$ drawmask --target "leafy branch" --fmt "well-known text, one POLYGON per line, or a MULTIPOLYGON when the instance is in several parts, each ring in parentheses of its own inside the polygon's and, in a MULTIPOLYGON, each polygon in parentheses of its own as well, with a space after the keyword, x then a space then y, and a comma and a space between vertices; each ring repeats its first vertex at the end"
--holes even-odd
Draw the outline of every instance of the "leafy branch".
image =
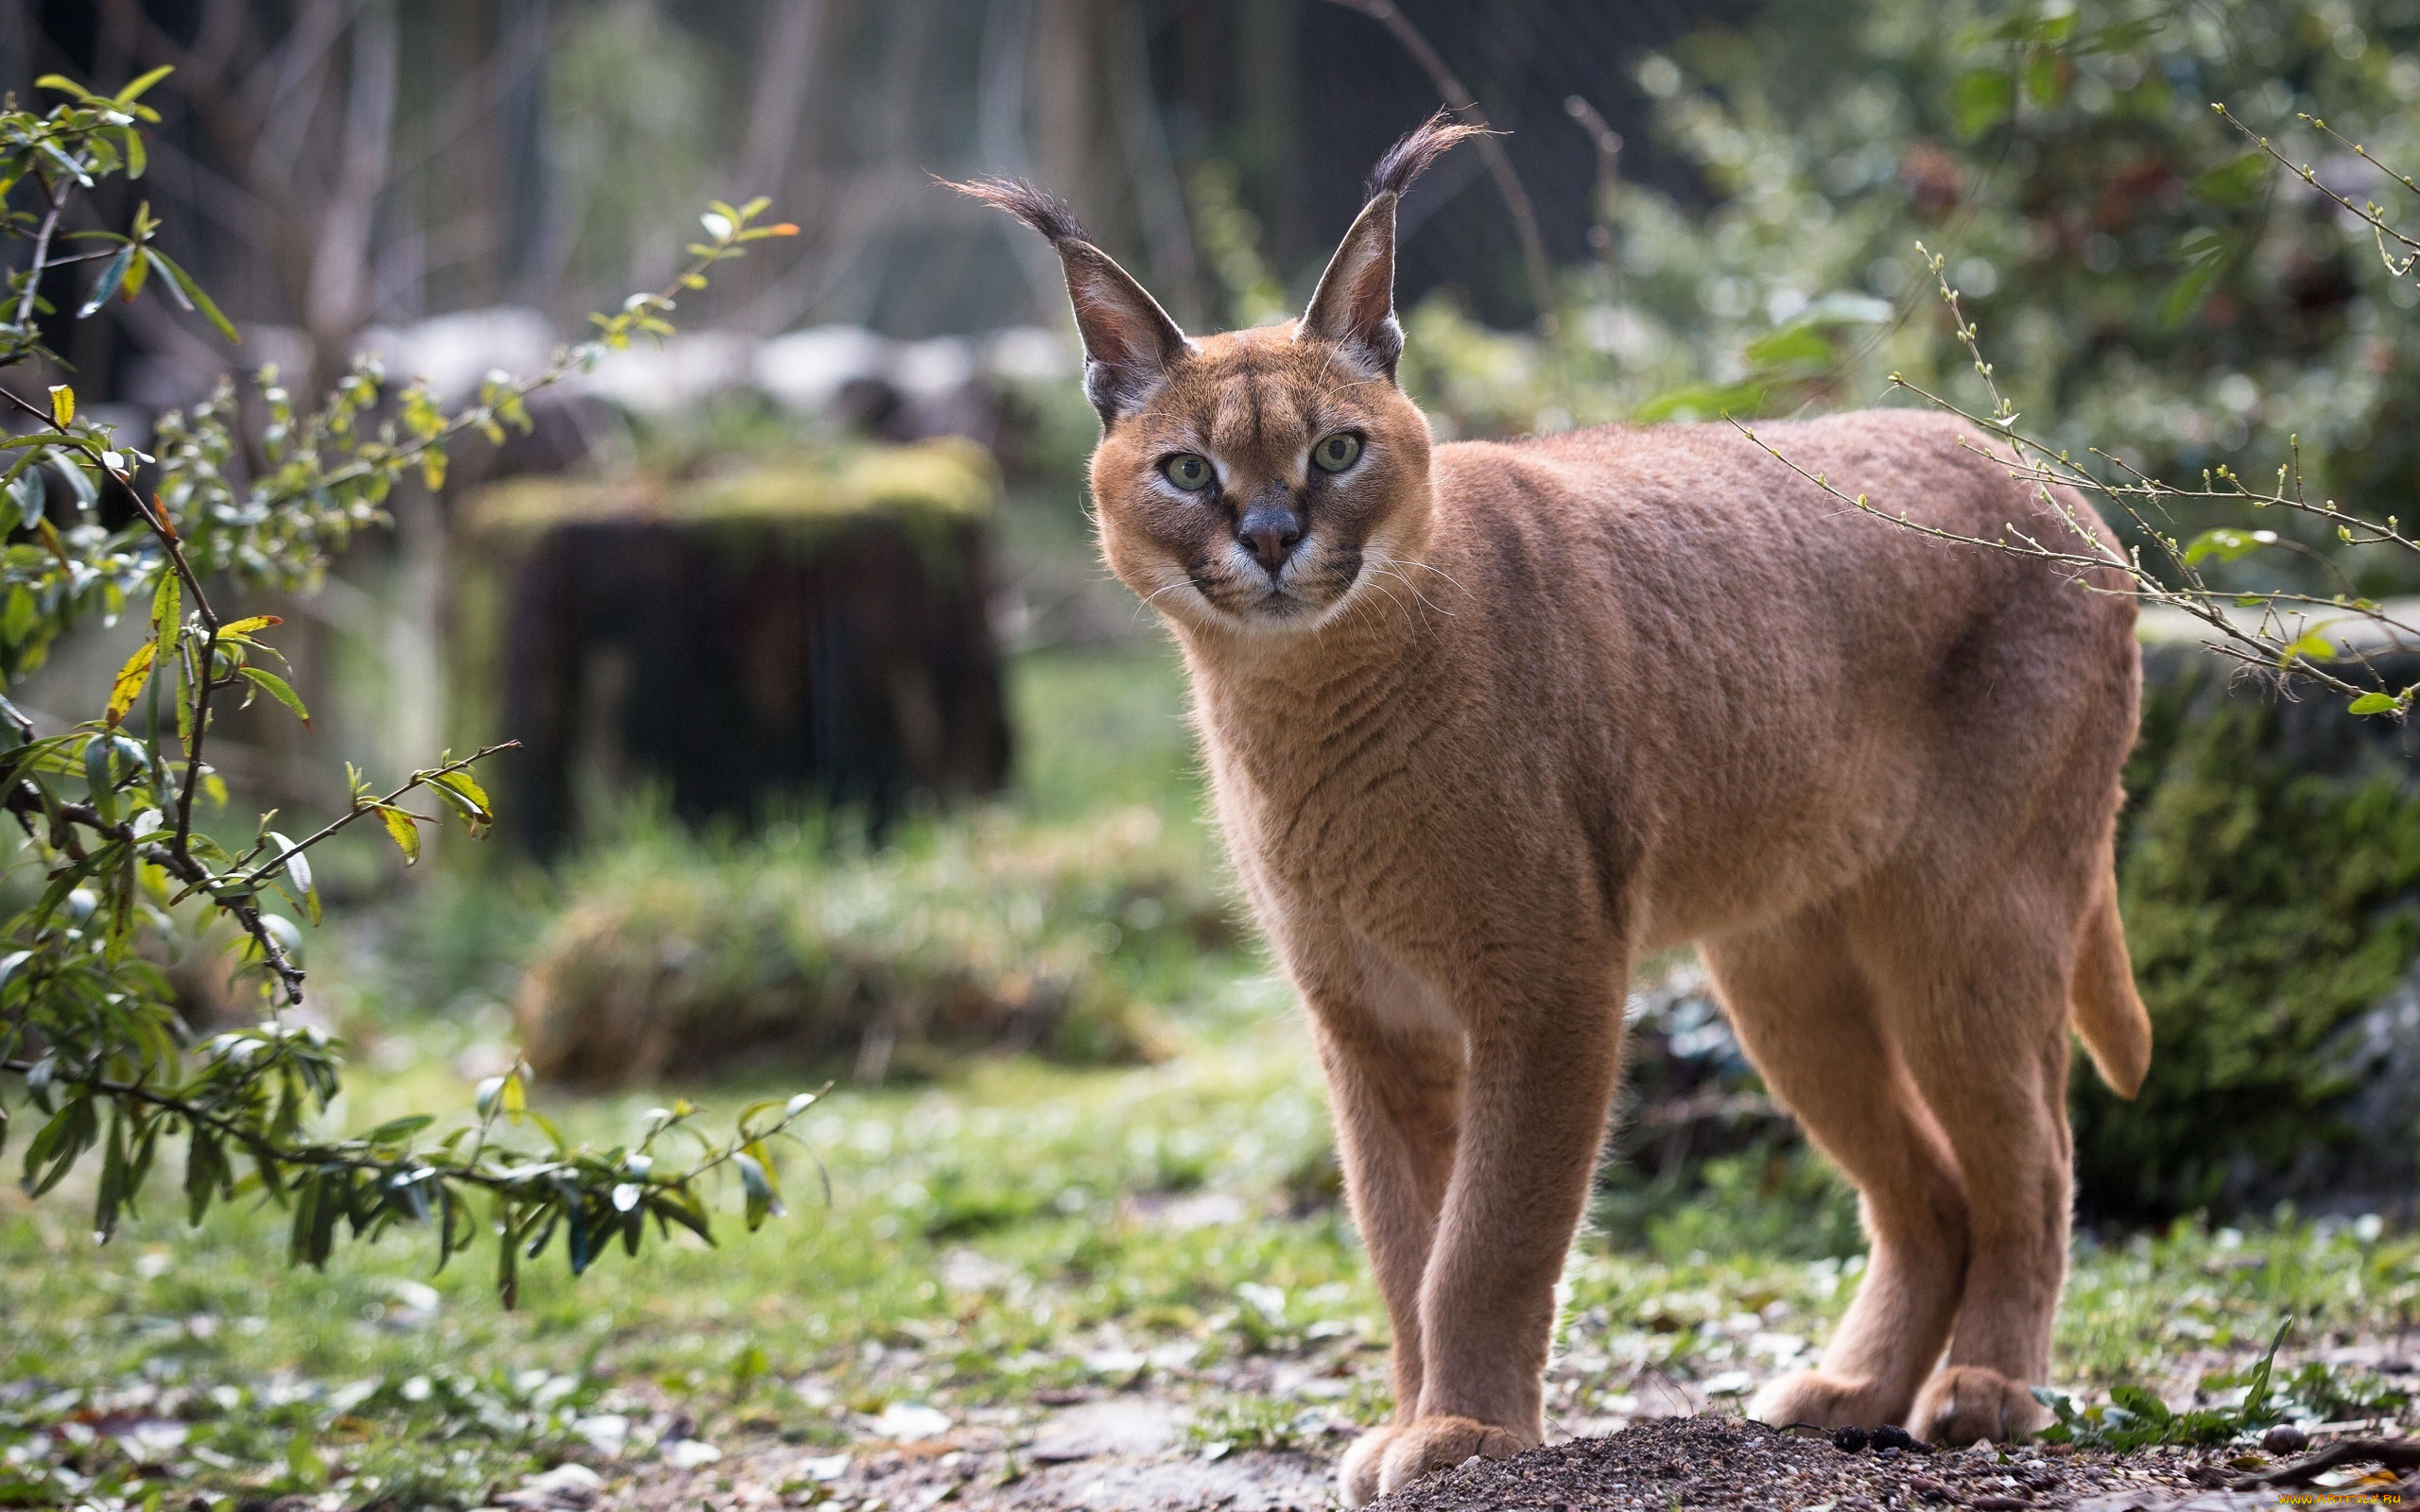
MULTIPOLYGON (((2268 675, 2308 679, 2346 699, 2353 713, 2406 716, 2420 695, 2420 683, 2391 687, 2379 666, 2380 653, 2420 647, 2420 628, 2358 590, 2332 558, 2273 530, 2217 525, 2184 539, 2165 524, 2183 507, 2226 505, 2315 520, 2344 546, 2386 546, 2420 554, 2420 539, 2403 531, 2398 516, 2369 516, 2307 491, 2297 438, 2271 482, 2256 486, 2223 464, 2206 471, 2198 488, 2152 476, 2106 450, 2090 448, 2088 463, 2020 427, 1940 256, 1917 245, 1951 318, 1953 336, 1965 351, 1990 399, 1989 414, 1978 414, 1893 372, 1889 384, 1972 424, 1988 440, 1963 442, 2027 485, 2045 520, 2031 531, 2006 522, 1997 535, 1983 536, 1926 524, 1796 463, 1742 421, 1731 421, 1748 438, 1835 501, 1945 542, 2002 550, 2066 571, 2089 590, 2119 593, 2179 613, 2207 632, 2210 648, 2268 675), (2278 549, 2301 555, 2336 581, 2336 593, 2236 588, 2213 580, 2206 569, 2278 549), (2143 543, 2122 550, 2106 542, 2076 495, 2103 500, 2125 517, 2143 543)), ((2394 230, 2376 204, 2357 205, 2256 134, 2258 146, 2374 230, 2390 273, 2409 277, 2420 263, 2420 242, 2394 230), (2388 248, 2389 238, 2407 250, 2399 260, 2388 248)), ((2420 183, 2378 164, 2358 144, 2345 144, 2415 195, 2420 183)), ((2314 117, 2303 117, 2333 140, 2343 141, 2314 117)), ((2222 104, 2219 115, 2253 135, 2222 104)))
MULTIPOLYGON (((310 715, 265 636, 276 615, 225 616, 206 583, 310 585, 354 530, 384 524, 388 493, 414 472, 428 489, 442 487, 449 441, 474 430, 494 442, 531 424, 525 401, 642 336, 666 336, 679 296, 706 286, 710 268, 795 227, 756 224, 761 201, 711 208, 686 266, 664 288, 634 295, 533 376, 493 376, 450 414, 420 382, 395 387, 374 360, 358 359, 316 408, 300 411, 270 368, 255 379, 268 423, 241 435, 233 384, 157 424, 156 456, 121 443, 63 382, 48 385, 45 404, 1 387, 0 399, 31 425, 0 438, 0 478, 9 539, 0 549, 0 683, 14 684, 86 617, 148 602, 148 634, 112 677, 99 716, 48 736, 0 696, 0 807, 18 821, 46 886, 0 940, 0 1066, 44 1118, 25 1147, 23 1184, 39 1196, 100 1150, 94 1232, 105 1241, 140 1198, 163 1139, 182 1139, 187 1215, 255 1191, 292 1211, 291 1258, 323 1263, 341 1226, 369 1238, 402 1221, 433 1225, 441 1263, 492 1231, 507 1302, 517 1295, 518 1269, 561 1233, 575 1275, 617 1241, 635 1254, 650 1219, 712 1239, 700 1182, 727 1169, 737 1174, 750 1228, 781 1211, 775 1142, 817 1101, 815 1092, 744 1109, 727 1140, 703 1135, 686 1103, 650 1114, 636 1143, 599 1150, 571 1143, 527 1103, 524 1070, 481 1084, 471 1122, 430 1143, 424 1114, 336 1140, 312 1131, 341 1088, 340 1045, 321 1029, 278 1016, 305 1001, 299 928, 267 904, 274 895, 313 924, 322 912, 307 852, 373 815, 411 865, 420 857, 422 828, 450 812, 478 837, 494 817, 473 766, 515 744, 450 756, 384 790, 353 772, 347 811, 295 841, 260 819, 251 843, 233 850, 199 823, 197 799, 227 799, 206 755, 210 728, 230 698, 268 697, 308 724, 310 715), (231 919, 268 1002, 264 1022, 192 1043, 154 954, 196 947, 215 919, 231 919), (659 1166, 659 1144, 675 1135, 696 1145, 687 1164, 659 1166), (438 814, 415 812, 413 796, 433 794, 438 814), (476 1197, 490 1209, 484 1229, 466 1205, 476 1197)), ((125 230, 58 233, 74 198, 114 173, 140 179, 147 162, 140 127, 158 118, 141 100, 164 68, 105 96, 54 75, 40 83, 72 97, 45 113, 0 110, 0 238, 29 244, 0 307, 0 369, 58 361, 43 341, 44 280, 63 269, 93 269, 77 320, 154 287, 235 341, 233 325, 155 242, 161 225, 142 203, 125 230)))

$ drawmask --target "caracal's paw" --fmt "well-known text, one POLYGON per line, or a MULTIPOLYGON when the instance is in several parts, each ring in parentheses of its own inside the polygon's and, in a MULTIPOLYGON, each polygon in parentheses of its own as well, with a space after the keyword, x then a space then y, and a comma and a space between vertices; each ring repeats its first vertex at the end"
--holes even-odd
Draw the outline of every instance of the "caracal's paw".
POLYGON ((1381 1466, 1386 1449, 1401 1432, 1400 1425, 1390 1424, 1369 1428, 1351 1442, 1339 1469, 1339 1495, 1347 1508, 1358 1508, 1380 1495, 1381 1466))
POLYGON ((1534 1445, 1509 1430, 1459 1416, 1431 1416, 1394 1427, 1378 1458, 1378 1493, 1384 1495, 1434 1470, 1457 1467, 1475 1454, 1489 1459, 1506 1459, 1534 1445))
POLYGON ((1985 1366, 1952 1365, 1935 1373, 1920 1391, 1908 1427, 1926 1442, 1949 1447, 1964 1447, 1982 1440, 2003 1443, 2023 1439, 2049 1423, 2053 1415, 2033 1399, 2028 1386, 1985 1366))
POLYGON ((1804 1423, 1827 1428, 1852 1427, 1872 1428, 1898 1421, 1908 1408, 1905 1399, 1891 1400, 1877 1383, 1810 1369, 1781 1376, 1761 1388, 1751 1403, 1747 1414, 1753 1419, 1776 1426, 1804 1423))

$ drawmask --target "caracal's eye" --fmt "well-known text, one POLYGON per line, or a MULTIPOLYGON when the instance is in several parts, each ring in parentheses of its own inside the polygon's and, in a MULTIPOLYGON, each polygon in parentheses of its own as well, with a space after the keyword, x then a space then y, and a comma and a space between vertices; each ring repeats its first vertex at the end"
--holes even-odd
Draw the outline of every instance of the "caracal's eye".
POLYGON ((1198 491, 1209 487, 1215 472, 1207 459, 1198 454, 1182 454, 1168 459, 1163 466, 1163 472, 1171 483, 1186 491, 1198 491))
POLYGON ((1315 465, 1326 472, 1340 472, 1352 466, 1361 453, 1362 445, 1361 438, 1352 433, 1339 432, 1325 437, 1313 447, 1312 458, 1315 465))

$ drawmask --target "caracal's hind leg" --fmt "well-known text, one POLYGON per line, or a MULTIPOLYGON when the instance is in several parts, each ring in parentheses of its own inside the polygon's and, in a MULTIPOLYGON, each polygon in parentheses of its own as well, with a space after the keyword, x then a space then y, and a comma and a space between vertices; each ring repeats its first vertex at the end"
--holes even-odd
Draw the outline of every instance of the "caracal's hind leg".
POLYGON ((1955 1153, 1966 1192, 1970 1246, 1965 1284, 1946 1362, 1921 1388, 1909 1427, 1927 1441, 1956 1445, 2019 1438, 2047 1424, 2051 1416, 2030 1394, 2048 1378, 2052 1328, 2066 1271, 2072 1196, 2071 1144, 2066 1110, 2068 995, 2083 887, 2070 879, 2045 880, 2017 868, 1997 886, 1948 890, 1936 884, 1893 890, 1859 934, 1859 957, 1876 978, 1910 1071, 1955 1153))
POLYGON ((1857 1183, 1872 1253, 1863 1280, 1816 1367, 1779 1378, 1758 1393, 1750 1415, 1767 1422, 1873 1427, 1902 1420, 1947 1340, 1958 1307, 1966 1255, 1965 1196, 1948 1144, 1922 1100, 1882 1022, 1874 995, 1848 954, 1840 919, 1821 909, 1787 921, 1703 942, 1700 948, 1740 1039, 1775 1099, 1798 1117, 1808 1137, 1857 1183))

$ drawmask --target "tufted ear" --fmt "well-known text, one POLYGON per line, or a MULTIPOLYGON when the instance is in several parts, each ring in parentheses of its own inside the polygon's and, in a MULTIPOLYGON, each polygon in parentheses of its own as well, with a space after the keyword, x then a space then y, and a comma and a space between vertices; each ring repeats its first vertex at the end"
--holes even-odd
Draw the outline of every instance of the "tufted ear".
POLYGON ((1190 345, 1181 329, 1150 294, 1106 254, 1087 242, 1069 240, 1057 244, 1086 356, 1085 391, 1106 425, 1121 415, 1133 412, 1163 381, 1168 368, 1190 352, 1190 345))
POLYGON ((1441 154, 1480 129, 1461 124, 1442 109, 1392 147, 1372 171, 1366 203, 1331 260, 1297 330, 1297 338, 1330 341, 1340 346, 1369 370, 1392 378, 1404 343, 1392 303, 1397 204, 1404 190, 1441 154))
POLYGON ((1105 427, 1136 409, 1165 379, 1167 369, 1193 350, 1182 330, 1140 284, 1087 238, 1066 203, 1018 180, 982 180, 962 183, 944 181, 945 186, 1009 212, 1049 239, 1060 257, 1086 356, 1085 388, 1105 427))
POLYGON ((1297 338, 1334 342, 1367 370, 1392 378, 1402 351, 1404 337, 1392 305, 1396 194, 1381 193, 1367 203, 1332 258, 1297 329, 1297 338))

